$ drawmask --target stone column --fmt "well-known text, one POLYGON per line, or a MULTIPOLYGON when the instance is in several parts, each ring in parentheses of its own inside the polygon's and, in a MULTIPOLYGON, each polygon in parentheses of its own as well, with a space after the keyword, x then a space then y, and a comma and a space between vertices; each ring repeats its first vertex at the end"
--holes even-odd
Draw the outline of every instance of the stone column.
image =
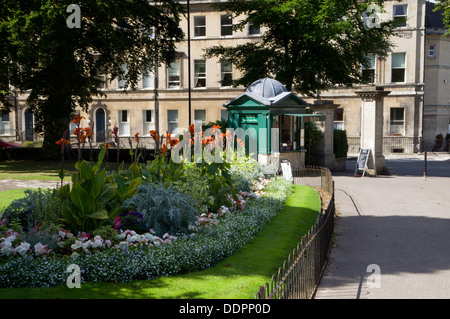
POLYGON ((334 118, 335 110, 340 105, 334 104, 333 100, 317 100, 309 107, 317 114, 325 115, 325 121, 317 122, 316 125, 321 131, 323 135, 322 139, 319 146, 320 160, 321 165, 330 169, 330 170, 334 170, 335 166, 334 141, 334 118))
POLYGON ((381 173, 385 164, 385 158, 383 154, 383 117, 384 97, 388 95, 391 91, 385 91, 383 87, 366 87, 354 93, 361 97, 361 142, 360 147, 366 149, 371 149, 374 158, 376 171, 377 173, 381 173))

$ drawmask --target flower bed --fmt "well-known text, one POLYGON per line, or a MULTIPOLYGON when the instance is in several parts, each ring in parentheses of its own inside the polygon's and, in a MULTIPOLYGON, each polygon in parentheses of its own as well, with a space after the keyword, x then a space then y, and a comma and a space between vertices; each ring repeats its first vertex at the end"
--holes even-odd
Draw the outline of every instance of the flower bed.
MULTIPOLYGON (((254 187, 254 192, 240 191, 234 198, 229 196, 227 205, 220 206, 216 213, 202 214, 190 228, 190 232, 178 235, 166 233, 158 237, 153 229, 139 234, 135 231, 127 229, 119 229, 116 236, 108 237, 108 233, 89 234, 81 232, 75 235, 69 231, 61 229, 57 232, 56 245, 51 247, 39 241, 33 245, 15 231, 7 231, 0 241, 0 253, 2 260, 0 264, 0 287, 29 287, 52 286, 65 284, 68 276, 67 267, 72 264, 79 265, 81 272, 81 281, 126 281, 142 279, 148 279, 201 270, 207 268, 228 256, 251 239, 264 225, 282 209, 284 202, 292 191, 292 184, 282 178, 269 179, 260 179, 254 187)), ((116 226, 119 227, 120 221, 116 219, 116 226)))

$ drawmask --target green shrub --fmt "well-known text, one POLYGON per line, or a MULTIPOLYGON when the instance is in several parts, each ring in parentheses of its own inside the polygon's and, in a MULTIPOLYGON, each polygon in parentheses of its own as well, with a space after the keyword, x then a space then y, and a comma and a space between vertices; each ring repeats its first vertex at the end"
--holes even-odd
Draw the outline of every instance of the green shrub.
POLYGON ((348 145, 347 134, 345 130, 334 130, 334 153, 336 157, 337 158, 346 157, 347 155, 348 149, 348 145))
POLYGON ((161 237, 166 233, 173 235, 178 235, 187 232, 190 225, 194 224, 198 216, 198 212, 195 207, 195 202, 193 198, 186 194, 180 193, 172 187, 166 188, 160 184, 144 184, 139 186, 137 194, 124 201, 123 207, 127 209, 136 211, 141 213, 144 219, 146 228, 154 230, 157 236, 161 237))
POLYGON ((315 126, 313 122, 304 122, 305 132, 305 146, 306 152, 305 161, 306 165, 317 165, 318 163, 317 153, 319 144, 323 136, 320 130, 315 126))
POLYGON ((19 220, 24 232, 30 231, 37 223, 41 225, 46 224, 52 224, 57 223, 61 217, 61 204, 59 199, 55 190, 46 190, 39 189, 35 190, 25 190, 25 197, 15 200, 7 207, 3 213, 2 218, 13 219, 19 220))
POLYGON ((183 173, 182 177, 178 180, 172 183, 173 188, 181 193, 186 194, 190 196, 194 199, 195 203, 195 207, 198 211, 199 216, 204 213, 207 214, 214 203, 214 198, 211 194, 210 187, 208 182, 208 178, 203 174, 201 169, 194 163, 186 163, 184 167, 183 173))
POLYGON ((238 162, 237 158, 230 166, 230 173, 233 183, 238 190, 243 191, 250 191, 251 186, 253 182, 264 176, 261 166, 258 162, 249 156, 245 156, 240 158, 238 162))

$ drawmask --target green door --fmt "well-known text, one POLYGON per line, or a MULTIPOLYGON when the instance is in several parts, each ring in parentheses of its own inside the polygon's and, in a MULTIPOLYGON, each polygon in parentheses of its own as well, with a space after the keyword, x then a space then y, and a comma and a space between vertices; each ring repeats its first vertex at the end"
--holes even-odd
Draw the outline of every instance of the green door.
POLYGON ((254 158, 258 159, 257 158, 258 150, 258 133, 259 129, 258 122, 258 114, 241 114, 240 119, 240 128, 244 129, 245 135, 245 151, 247 155, 250 155, 250 151, 252 151, 254 158))

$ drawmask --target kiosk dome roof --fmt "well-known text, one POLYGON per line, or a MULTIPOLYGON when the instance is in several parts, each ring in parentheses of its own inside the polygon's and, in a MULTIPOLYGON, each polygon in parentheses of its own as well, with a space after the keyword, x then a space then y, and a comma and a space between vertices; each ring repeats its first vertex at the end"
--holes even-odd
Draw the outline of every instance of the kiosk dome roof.
POLYGON ((248 87, 246 91, 255 95, 268 99, 270 99, 288 91, 284 85, 278 81, 274 79, 266 78, 258 80, 253 83, 248 87))

